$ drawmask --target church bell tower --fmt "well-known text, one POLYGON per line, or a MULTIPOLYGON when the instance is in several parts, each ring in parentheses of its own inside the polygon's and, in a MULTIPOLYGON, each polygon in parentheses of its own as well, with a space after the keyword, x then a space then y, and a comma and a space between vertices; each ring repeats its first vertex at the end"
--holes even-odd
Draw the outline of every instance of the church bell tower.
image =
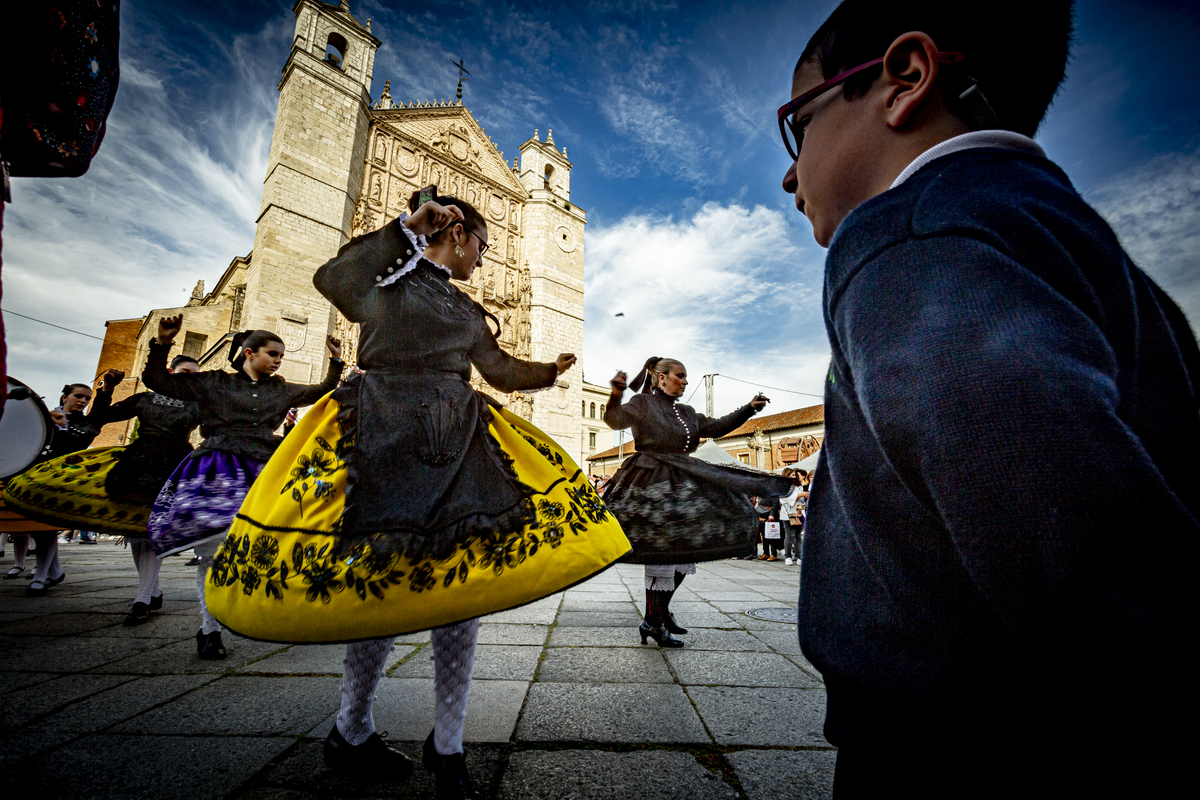
POLYGON ((329 4, 313 0, 298 0, 294 7, 296 26, 292 47, 279 86, 279 102, 252 255, 247 274, 242 327, 274 330, 282 336, 288 352, 280 372, 288 380, 305 383, 321 380, 326 362, 324 338, 332 329, 332 310, 312 285, 312 274, 350 238, 353 217, 361 189, 370 125, 370 96, 374 55, 381 42, 350 13, 349 3, 329 4))

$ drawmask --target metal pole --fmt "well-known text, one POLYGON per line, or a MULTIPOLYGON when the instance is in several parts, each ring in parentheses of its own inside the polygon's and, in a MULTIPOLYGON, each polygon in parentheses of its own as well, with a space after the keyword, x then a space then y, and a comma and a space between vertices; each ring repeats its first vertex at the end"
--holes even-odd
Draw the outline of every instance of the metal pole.
POLYGON ((717 374, 713 373, 704 376, 706 392, 706 416, 712 419, 714 412, 714 395, 713 391, 714 385, 714 380, 717 374))

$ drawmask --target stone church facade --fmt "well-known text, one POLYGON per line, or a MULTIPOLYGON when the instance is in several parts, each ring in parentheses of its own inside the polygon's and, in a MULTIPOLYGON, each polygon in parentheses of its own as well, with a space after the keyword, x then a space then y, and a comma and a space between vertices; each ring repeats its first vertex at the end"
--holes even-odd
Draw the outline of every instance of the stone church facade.
MULTIPOLYGON (((289 350, 280 374, 294 382, 319 382, 327 365, 324 337, 331 332, 347 343, 348 361, 353 362, 357 331, 312 286, 312 273, 353 236, 377 229, 406 209, 410 193, 429 183, 472 204, 488 221, 490 249, 469 283, 457 284, 502 321, 501 344, 508 353, 534 361, 552 361, 562 351, 582 355, 584 212, 570 202, 570 162, 549 131, 544 142, 536 130, 510 166, 462 101, 394 102, 388 81, 376 102, 371 99, 374 55, 381 42, 350 13, 348 2, 332 5, 313 0, 297 0, 294 42, 279 84, 279 102, 252 253, 234 259, 213 290, 206 293, 200 283, 186 307, 153 310, 138 327, 129 319, 109 322, 102 367, 119 366, 110 354, 128 353, 130 362, 118 364, 136 377, 161 317, 183 312, 185 325, 177 341, 207 369, 224 369, 231 335, 241 329, 262 328, 278 332, 289 350)), ((579 416, 573 412, 582 401, 582 369, 578 365, 550 390, 532 395, 496 393, 473 376, 474 383, 547 432, 580 461, 587 454, 579 416)), ((127 441, 129 430, 121 423, 96 444, 127 441)), ((141 388, 136 381, 126 381, 118 397, 141 388)))

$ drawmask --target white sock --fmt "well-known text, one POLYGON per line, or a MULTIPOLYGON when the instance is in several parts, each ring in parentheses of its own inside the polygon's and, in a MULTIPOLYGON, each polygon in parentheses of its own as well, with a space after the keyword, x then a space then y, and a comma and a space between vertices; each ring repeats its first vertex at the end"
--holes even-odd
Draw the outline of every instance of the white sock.
POLYGON ((394 638, 382 638, 347 644, 341 695, 341 703, 336 724, 343 737, 351 746, 358 746, 367 740, 375 731, 372 709, 376 689, 393 646, 394 638))
POLYGON ((222 627, 208 611, 205 599, 205 586, 208 572, 211 561, 211 557, 202 557, 201 563, 197 567, 197 586, 198 598, 202 619, 201 633, 208 634, 221 631, 222 627))
POLYGON ((440 755, 450 755, 463 752, 462 739, 472 675, 479 624, 478 617, 455 625, 432 629, 431 637, 435 669, 435 699, 434 746, 440 755))
POLYGON ((0 557, 3 557, 5 554, 6 544, 10 535, 6 533, 0 533, 0 557))
POLYGON ((25 565, 29 539, 28 534, 8 534, 10 542, 12 543, 14 552, 14 566, 24 569, 25 565))
POLYGON ((61 576, 62 570, 58 558, 58 532, 51 531, 31 534, 37 546, 37 563, 33 579, 34 583, 44 583, 48 580, 56 579, 61 576))
POLYGON ((139 583, 134 602, 138 602, 148 604, 158 585, 158 578, 161 565, 161 561, 157 558, 148 540, 130 540, 130 546, 139 576, 139 583))

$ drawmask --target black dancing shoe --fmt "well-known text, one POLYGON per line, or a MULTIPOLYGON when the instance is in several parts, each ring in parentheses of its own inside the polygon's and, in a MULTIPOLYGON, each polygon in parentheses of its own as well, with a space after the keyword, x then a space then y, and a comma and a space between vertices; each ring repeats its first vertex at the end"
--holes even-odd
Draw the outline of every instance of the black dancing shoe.
POLYGON ((36 581, 25 588, 25 596, 30 597, 41 597, 47 595, 49 582, 36 581))
POLYGON ((3 577, 6 580, 11 580, 15 579, 21 575, 25 568, 21 567, 13 566, 6 573, 3 577))
POLYGON ((684 635, 688 634, 688 630, 680 626, 672 613, 668 611, 664 616, 664 627, 666 631, 672 634, 684 635))
POLYGON ((49 579, 45 582, 46 586, 49 587, 55 586, 61 583, 65 580, 65 572, 62 572, 57 578, 49 579))
POLYGON ((163 595, 161 594, 156 596, 152 596, 148 605, 148 610, 152 612, 160 610, 163 606, 163 595))
POLYGON ((356 746, 348 743, 338 729, 336 723, 324 742, 323 755, 325 765, 339 774, 371 780, 405 780, 413 773, 413 763, 408 757, 388 745, 380 734, 373 732, 366 741, 356 746))
POLYGON ((203 660, 222 660, 227 657, 227 653, 222 641, 220 631, 215 631, 210 634, 204 634, 201 629, 196 635, 198 654, 199 658, 203 660))
POLYGON ((149 620, 149 606, 145 603, 135 602, 123 622, 124 626, 129 627, 136 626, 144 623, 149 620))
POLYGON ((653 638, 660 647, 669 648, 676 648, 683 647, 684 643, 680 640, 676 639, 662 626, 653 626, 649 622, 644 620, 639 629, 642 645, 646 644, 647 637, 653 638))
POLYGON ((431 731, 423 746, 422 763, 426 770, 435 776, 435 800, 477 800, 482 797, 473 786, 466 767, 464 754, 443 755, 437 752, 434 742, 434 732, 431 731))

